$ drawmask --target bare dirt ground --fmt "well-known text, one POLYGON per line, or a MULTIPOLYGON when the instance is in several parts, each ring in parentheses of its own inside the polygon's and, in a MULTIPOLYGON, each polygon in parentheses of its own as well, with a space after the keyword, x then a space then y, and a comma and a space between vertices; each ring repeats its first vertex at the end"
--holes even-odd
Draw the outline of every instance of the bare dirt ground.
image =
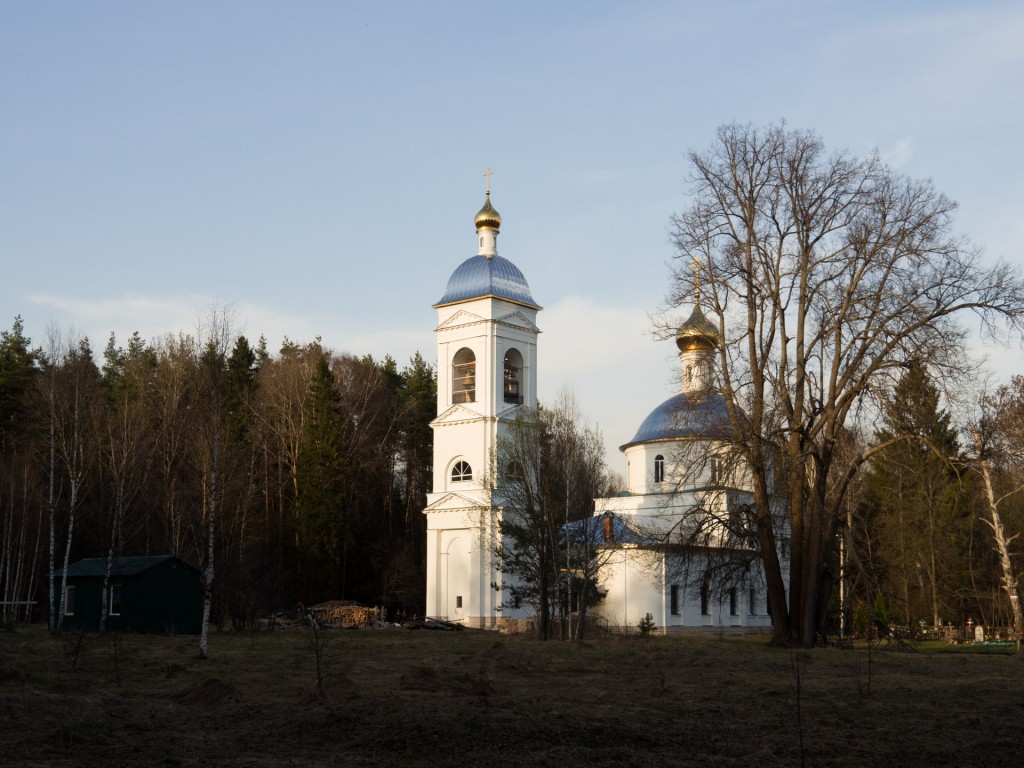
POLYGON ((1024 658, 1011 654, 921 649, 916 652, 873 651, 829 649, 794 651, 768 647, 763 638, 683 637, 605 637, 580 645, 484 633, 392 630, 333 632, 323 647, 323 694, 318 690, 315 654, 307 630, 212 635, 209 661, 197 658, 198 639, 131 635, 50 637, 42 628, 23 627, 0 634, 0 765, 9 766, 642 766, 1021 766, 1024 760, 1024 658))

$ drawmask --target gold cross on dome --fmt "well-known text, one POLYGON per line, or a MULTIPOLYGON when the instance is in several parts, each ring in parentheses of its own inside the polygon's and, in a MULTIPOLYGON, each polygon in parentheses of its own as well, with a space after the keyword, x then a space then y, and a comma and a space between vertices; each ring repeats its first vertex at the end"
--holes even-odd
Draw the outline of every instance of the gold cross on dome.
POLYGON ((494 173, 489 167, 485 169, 483 175, 485 176, 486 184, 486 194, 490 194, 490 176, 494 173))
POLYGON ((691 268, 694 274, 694 279, 695 301, 698 306, 700 305, 700 272, 701 262, 699 258, 695 256, 691 268))

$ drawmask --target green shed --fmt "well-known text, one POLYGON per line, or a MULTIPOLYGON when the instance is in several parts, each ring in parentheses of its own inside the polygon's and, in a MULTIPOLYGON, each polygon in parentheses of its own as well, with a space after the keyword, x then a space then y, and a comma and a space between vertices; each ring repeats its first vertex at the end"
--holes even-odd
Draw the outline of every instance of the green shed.
MULTIPOLYGON (((114 558, 112 564, 108 597, 109 611, 106 623, 106 630, 170 634, 198 634, 201 629, 203 593, 201 572, 173 555, 114 558)), ((88 558, 69 564, 67 571, 67 596, 62 624, 63 629, 99 630, 103 589, 107 565, 107 558, 88 558)), ((54 574, 58 589, 63 575, 63 568, 54 574)))

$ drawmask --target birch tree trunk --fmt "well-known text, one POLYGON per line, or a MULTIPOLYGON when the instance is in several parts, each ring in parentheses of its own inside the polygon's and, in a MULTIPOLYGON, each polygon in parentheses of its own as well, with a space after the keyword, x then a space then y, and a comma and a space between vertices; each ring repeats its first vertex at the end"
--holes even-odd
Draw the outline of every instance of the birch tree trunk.
POLYGON ((64 610, 64 597, 63 592, 57 602, 55 593, 56 507, 55 485, 56 477, 56 425, 55 384, 52 368, 53 363, 51 359, 48 388, 49 419, 48 495, 47 500, 48 524, 48 594, 49 632, 56 632, 64 610))
POLYGON ((208 644, 209 624, 213 592, 214 570, 215 526, 218 497, 218 482, 220 443, 219 412, 214 412, 214 438, 212 450, 208 505, 207 563, 203 573, 204 594, 200 644, 200 658, 208 659, 208 644))
POLYGON ((222 426, 226 356, 231 336, 231 309, 226 307, 212 309, 208 318, 208 334, 201 361, 204 377, 202 384, 205 390, 200 398, 204 401, 210 431, 206 437, 209 446, 208 473, 209 480, 204 499, 206 510, 206 563, 203 573, 204 592, 199 654, 201 659, 208 659, 208 641, 215 573, 214 563, 215 559, 216 530, 221 478, 222 426))
MULTIPOLYGON (((70 559, 77 507, 79 500, 82 477, 83 450, 81 428, 81 394, 80 383, 76 370, 72 393, 72 418, 70 444, 66 445, 64 459, 66 465, 69 483, 68 518, 67 535, 64 554, 61 587, 61 617, 63 614, 67 585, 67 575, 70 559)), ((58 630, 62 618, 58 615, 58 630)))
MULTIPOLYGON (((1024 632, 1024 616, 1020 602, 1016 576, 1008 547, 1014 537, 1006 536, 992 482, 990 468, 987 459, 980 459, 978 463, 978 471, 982 478, 985 492, 986 503, 989 519, 985 521, 993 531, 996 550, 999 557, 1002 573, 1002 585, 1009 599, 1013 616, 1015 638, 1019 644, 1024 632)), ((980 438, 975 432, 975 441, 980 450, 980 438)))

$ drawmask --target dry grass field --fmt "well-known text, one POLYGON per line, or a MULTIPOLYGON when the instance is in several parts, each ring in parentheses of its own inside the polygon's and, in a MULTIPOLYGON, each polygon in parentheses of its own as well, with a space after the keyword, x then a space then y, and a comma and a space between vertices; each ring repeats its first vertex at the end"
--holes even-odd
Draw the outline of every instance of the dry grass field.
POLYGON ((126 635, 51 638, 42 628, 0 632, 0 766, 653 766, 1018 766, 1024 763, 1024 659, 1012 654, 920 649, 916 652, 874 651, 834 649, 792 651, 768 647, 763 638, 681 637, 608 637, 577 645, 477 632, 452 633, 402 630, 333 632, 323 646, 323 694, 318 690, 316 659, 308 630, 212 635, 209 661, 197 659, 198 639, 126 635))

